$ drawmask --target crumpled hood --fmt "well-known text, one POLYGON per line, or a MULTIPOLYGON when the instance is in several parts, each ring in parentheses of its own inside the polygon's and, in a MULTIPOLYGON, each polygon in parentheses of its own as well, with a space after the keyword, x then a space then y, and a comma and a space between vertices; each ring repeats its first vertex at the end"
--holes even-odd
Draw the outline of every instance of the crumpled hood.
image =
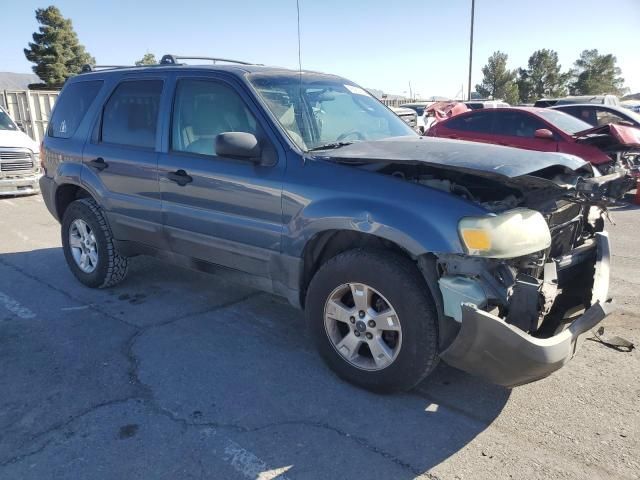
POLYGON ((18 130, 0 130, 0 147, 27 148, 32 150, 32 152, 37 153, 39 148, 36 142, 23 132, 18 130))
POLYGON ((557 166, 573 171, 582 169, 586 172, 591 173, 590 165, 578 157, 566 154, 539 152, 481 143, 429 137, 407 136, 374 141, 362 141, 327 152, 319 152, 314 156, 344 163, 368 163, 372 162, 399 163, 416 163, 497 179, 513 179, 526 176, 547 168, 557 166))
POLYGON ((607 124, 588 129, 574 134, 574 138, 576 138, 576 143, 591 144, 603 149, 617 149, 640 148, 640 129, 632 126, 613 124, 607 124))

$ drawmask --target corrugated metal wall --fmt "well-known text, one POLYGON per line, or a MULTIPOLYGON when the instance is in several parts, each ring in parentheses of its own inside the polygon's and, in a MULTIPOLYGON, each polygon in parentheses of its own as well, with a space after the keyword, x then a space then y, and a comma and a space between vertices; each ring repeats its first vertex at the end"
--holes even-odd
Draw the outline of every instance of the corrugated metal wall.
POLYGON ((0 93, 0 104, 31 138, 38 142, 42 139, 46 131, 53 106, 59 93, 58 91, 35 90, 19 90, 15 91, 5 90, 0 93))

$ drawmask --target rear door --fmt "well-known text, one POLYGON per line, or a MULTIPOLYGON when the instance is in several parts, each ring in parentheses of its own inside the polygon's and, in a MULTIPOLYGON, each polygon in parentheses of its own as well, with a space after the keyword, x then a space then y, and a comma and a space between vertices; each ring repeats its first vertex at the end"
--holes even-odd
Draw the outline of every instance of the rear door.
POLYGON ((282 229, 282 181, 285 164, 284 155, 280 154, 277 163, 272 166, 261 166, 249 161, 219 156, 215 154, 215 141, 218 134, 231 131, 252 133, 258 138, 263 149, 278 151, 277 143, 269 126, 251 98, 234 80, 209 76, 196 78, 178 76, 176 80, 168 145, 159 160, 159 174, 165 231, 171 249, 178 254, 202 260, 268 279, 273 257, 279 254, 282 229))
POLYGON ((159 109, 165 81, 161 76, 139 76, 126 78, 114 85, 96 121, 92 138, 83 151, 83 161, 87 168, 83 169, 83 181, 101 190, 104 205, 115 239, 140 242, 155 247, 162 247, 166 245, 162 229, 161 210, 157 165, 158 159, 157 147, 159 143, 158 126, 159 109))
POLYGON ((458 115, 447 120, 435 126, 436 136, 441 137, 466 140, 489 143, 494 143, 491 133, 492 123, 492 115, 493 111, 488 109, 481 109, 458 115))

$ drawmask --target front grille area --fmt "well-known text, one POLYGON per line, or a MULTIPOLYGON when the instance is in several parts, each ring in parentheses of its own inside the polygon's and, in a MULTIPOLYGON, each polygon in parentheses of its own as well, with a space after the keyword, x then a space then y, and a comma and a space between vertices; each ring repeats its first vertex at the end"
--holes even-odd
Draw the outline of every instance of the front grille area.
POLYGON ((0 151, 0 160, 26 160, 31 161, 31 155, 27 152, 2 151, 0 151))
POLYGON ((19 161, 21 162, 13 161, 9 162, 5 161, 0 162, 0 171, 5 172, 16 172, 27 171, 33 169, 33 162, 30 160, 26 161, 19 161))
POLYGON ((570 202, 565 203, 567 204, 562 205, 551 213, 547 221, 551 228, 560 225, 562 225, 574 219, 579 216, 582 212, 583 207, 579 204, 570 202))
POLYGON ((34 165, 33 158, 30 152, 26 151, 4 150, 0 150, 0 172, 8 172, 21 173, 28 172, 34 169, 34 165))

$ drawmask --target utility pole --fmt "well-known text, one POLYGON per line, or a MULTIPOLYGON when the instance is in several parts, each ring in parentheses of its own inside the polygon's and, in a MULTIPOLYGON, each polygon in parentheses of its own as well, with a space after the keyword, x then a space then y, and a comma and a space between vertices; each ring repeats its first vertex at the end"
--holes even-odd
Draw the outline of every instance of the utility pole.
POLYGON ((475 0, 471 0, 471 12, 470 33, 470 37, 469 60, 468 85, 468 91, 467 100, 471 100, 470 96, 471 94, 472 69, 473 51, 473 42, 474 24, 474 20, 475 0))

